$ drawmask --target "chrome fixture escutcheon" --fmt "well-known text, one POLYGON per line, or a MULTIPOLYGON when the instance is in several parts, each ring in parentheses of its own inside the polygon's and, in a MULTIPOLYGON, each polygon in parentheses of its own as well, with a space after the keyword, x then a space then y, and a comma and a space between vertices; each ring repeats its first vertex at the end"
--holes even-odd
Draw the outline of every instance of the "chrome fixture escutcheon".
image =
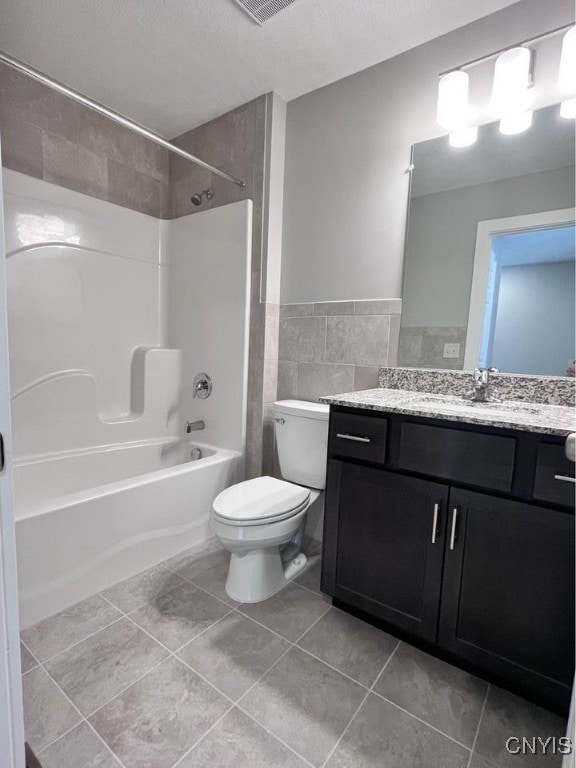
POLYGON ((205 399, 209 397, 212 391, 212 381, 209 375, 203 372, 201 372, 195 376, 193 383, 193 397, 197 397, 200 399, 205 399))

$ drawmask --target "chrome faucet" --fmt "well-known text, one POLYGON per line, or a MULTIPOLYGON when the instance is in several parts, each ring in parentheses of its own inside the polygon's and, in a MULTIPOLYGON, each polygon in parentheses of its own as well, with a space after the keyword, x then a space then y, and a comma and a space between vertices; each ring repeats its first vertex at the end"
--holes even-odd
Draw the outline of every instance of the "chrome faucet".
POLYGON ((464 397, 474 402, 501 402, 501 399, 497 392, 491 387, 490 374, 499 373, 499 369, 494 367, 489 368, 475 368, 474 373, 473 389, 464 397))
POLYGON ((194 431, 199 431, 205 429, 205 423, 202 419, 194 422, 186 422, 186 433, 188 434, 194 431))

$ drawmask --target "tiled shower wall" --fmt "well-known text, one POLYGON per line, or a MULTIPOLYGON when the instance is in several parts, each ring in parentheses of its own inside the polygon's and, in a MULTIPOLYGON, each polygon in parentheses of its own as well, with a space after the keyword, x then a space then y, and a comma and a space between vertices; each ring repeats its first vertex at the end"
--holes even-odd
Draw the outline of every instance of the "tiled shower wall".
POLYGON ((397 365, 401 304, 401 299, 381 299, 383 300, 341 301, 280 305, 280 320, 278 380, 277 396, 281 400, 294 398, 313 401, 321 396, 377 387, 379 368, 397 365))
POLYGON ((101 199, 160 218, 167 218, 169 199, 169 175, 168 154, 166 150, 112 121, 4 65, 0 65, 0 126, 2 142, 2 162, 5 167, 101 199))

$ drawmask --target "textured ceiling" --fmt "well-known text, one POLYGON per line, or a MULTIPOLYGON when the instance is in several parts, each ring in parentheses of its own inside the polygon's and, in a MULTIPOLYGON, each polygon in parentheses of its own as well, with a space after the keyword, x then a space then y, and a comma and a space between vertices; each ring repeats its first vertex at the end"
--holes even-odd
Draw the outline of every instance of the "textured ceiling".
POLYGON ((260 27, 230 0, 30 0, 0 0, 0 48, 167 137, 173 137, 273 89, 288 101, 512 4, 515 0, 324 0, 298 0, 260 27))

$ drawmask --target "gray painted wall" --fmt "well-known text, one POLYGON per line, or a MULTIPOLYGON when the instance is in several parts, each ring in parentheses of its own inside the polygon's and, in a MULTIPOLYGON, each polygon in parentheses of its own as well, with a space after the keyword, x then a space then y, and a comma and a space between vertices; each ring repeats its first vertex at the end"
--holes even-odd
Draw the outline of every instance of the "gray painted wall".
POLYGON ((573 261, 503 267, 500 280, 498 305, 492 353, 489 364, 513 373, 541 374, 561 376, 566 375, 567 364, 575 355, 574 307, 575 303, 575 266, 573 261))
POLYGON ((478 222, 543 211, 570 208, 574 206, 574 166, 418 197, 411 201, 410 222, 407 240, 402 321, 403 327, 423 326, 446 327, 467 327, 478 222))
MULTIPOLYGON (((287 121, 281 302, 302 302, 401 296, 408 183, 407 168, 413 143, 442 135, 435 119, 438 74, 457 65, 574 21, 573 0, 525 0, 513 6, 289 103, 287 121)), ((540 106, 555 100, 547 97, 545 90, 556 83, 558 59, 556 46, 539 51, 534 101, 540 106)), ((484 78, 482 100, 489 96, 489 78, 484 78)))

